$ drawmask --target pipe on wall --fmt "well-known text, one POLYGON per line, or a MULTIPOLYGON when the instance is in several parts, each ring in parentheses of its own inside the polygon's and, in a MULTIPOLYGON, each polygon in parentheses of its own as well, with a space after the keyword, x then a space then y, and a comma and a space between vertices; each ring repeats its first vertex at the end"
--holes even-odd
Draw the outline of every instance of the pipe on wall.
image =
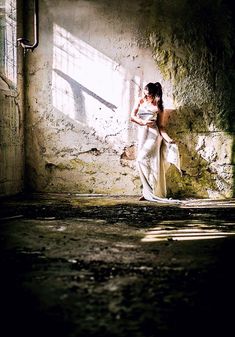
POLYGON ((24 52, 28 50, 30 50, 32 51, 38 46, 39 42, 39 11, 38 0, 34 0, 34 43, 32 44, 29 43, 29 40, 24 37, 21 37, 17 39, 18 42, 24 50, 24 52))

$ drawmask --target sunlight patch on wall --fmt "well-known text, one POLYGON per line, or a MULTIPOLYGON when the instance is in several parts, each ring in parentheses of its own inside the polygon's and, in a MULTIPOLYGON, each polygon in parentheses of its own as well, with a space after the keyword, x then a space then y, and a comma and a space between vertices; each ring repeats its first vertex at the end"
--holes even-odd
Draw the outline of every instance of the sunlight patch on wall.
MULTIPOLYGON (((56 24, 54 24, 53 72, 52 79, 52 88, 53 104, 55 108, 78 123, 83 123, 90 127, 94 128, 99 135, 103 136, 107 135, 107 129, 110 134, 116 134, 127 127, 127 122, 129 118, 130 86, 130 81, 126 79, 125 69, 105 55, 56 24)), ((135 77, 135 81, 140 80, 135 77)))

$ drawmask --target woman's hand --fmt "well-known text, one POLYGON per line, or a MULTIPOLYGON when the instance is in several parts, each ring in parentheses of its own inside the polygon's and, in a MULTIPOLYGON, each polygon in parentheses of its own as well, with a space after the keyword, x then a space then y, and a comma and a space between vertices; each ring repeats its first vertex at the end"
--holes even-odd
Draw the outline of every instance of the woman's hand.
POLYGON ((156 126, 156 121, 148 120, 143 120, 143 126, 152 127, 156 126))
POLYGON ((174 144, 176 143, 175 140, 171 139, 167 141, 169 142, 167 143, 174 144))

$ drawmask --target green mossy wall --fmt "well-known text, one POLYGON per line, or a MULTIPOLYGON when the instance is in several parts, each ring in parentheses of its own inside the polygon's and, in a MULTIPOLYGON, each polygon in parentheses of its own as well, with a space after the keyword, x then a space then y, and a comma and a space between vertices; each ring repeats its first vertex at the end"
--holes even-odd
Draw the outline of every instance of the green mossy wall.
POLYGON ((198 131, 207 130, 211 123, 223 130, 230 132, 234 130, 234 115, 235 99, 234 95, 235 81, 234 52, 234 25, 233 21, 234 17, 231 7, 230 1, 200 0, 194 2, 182 0, 165 0, 154 2, 154 8, 151 8, 151 16, 150 25, 148 33, 150 43, 154 51, 154 57, 164 76, 172 81, 174 85, 174 95, 175 101, 183 112, 189 109, 194 112, 196 117, 200 116, 200 119, 196 118, 191 127, 193 131, 198 131))
MULTIPOLYGON (((180 180, 177 174, 168 175, 170 181, 179 180, 179 187, 178 194, 206 197, 209 189, 217 191, 223 196, 231 196, 229 189, 226 185, 234 183, 232 176, 234 161, 234 146, 231 141, 234 134, 235 87, 234 30, 234 13, 232 9, 232 1, 210 0, 187 1, 183 0, 163 0, 161 1, 148 1, 146 9, 149 14, 149 24, 145 31, 153 51, 153 56, 165 79, 171 81, 173 85, 174 102, 177 108, 169 122, 169 128, 180 144, 184 173, 184 180, 180 180), (201 134, 206 139, 212 139, 216 150, 221 152, 224 145, 233 154, 230 159, 218 163, 218 157, 224 157, 222 153, 211 156, 206 155, 207 148, 198 153, 197 139, 201 134), (221 172, 221 165, 227 165, 225 174, 221 172)), ((212 197, 217 195, 212 193, 212 197)))

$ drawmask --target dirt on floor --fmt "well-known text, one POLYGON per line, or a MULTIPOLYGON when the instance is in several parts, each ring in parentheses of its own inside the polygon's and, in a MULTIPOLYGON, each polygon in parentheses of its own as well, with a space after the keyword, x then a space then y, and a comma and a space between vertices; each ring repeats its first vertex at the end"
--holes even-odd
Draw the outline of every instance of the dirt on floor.
POLYGON ((53 336, 60 337, 133 337, 150 337, 212 335, 219 332, 223 337, 231 335, 230 330, 233 326, 235 291, 234 263, 235 253, 235 201, 189 200, 183 205, 171 205, 146 202, 139 202, 135 197, 47 194, 31 194, 1 199, 0 222, 0 264, 1 328, 3 337, 21 335, 25 337, 53 336))

